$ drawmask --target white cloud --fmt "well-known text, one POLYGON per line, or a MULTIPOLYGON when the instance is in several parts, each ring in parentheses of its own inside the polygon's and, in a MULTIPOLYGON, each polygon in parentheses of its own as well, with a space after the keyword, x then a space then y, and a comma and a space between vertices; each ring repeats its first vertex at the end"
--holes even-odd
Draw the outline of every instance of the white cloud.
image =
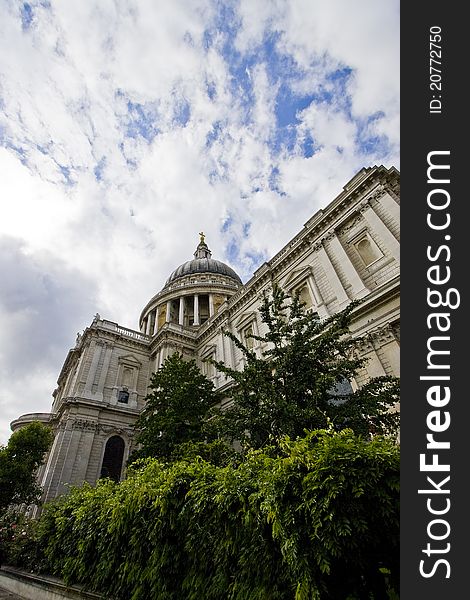
POLYGON ((398 2, 335 2, 241 0, 233 9, 233 21, 221 22, 222 4, 207 0, 166 2, 150 0, 89 0, 73 3, 57 0, 49 4, 31 1, 32 22, 22 22, 19 4, 4 1, 0 6, 0 182, 2 250, 12 263, 3 262, 0 356, 1 441, 7 440, 8 421, 25 411, 47 410, 62 361, 78 330, 89 324, 95 312, 128 327, 136 327, 140 310, 177 265, 191 257, 202 229, 215 257, 231 263, 246 280, 258 261, 277 252, 316 210, 330 201, 365 160, 398 162, 398 2), (278 93, 283 82, 298 96, 326 92, 334 96, 298 110, 290 150, 283 142, 275 148, 278 131, 278 93), (365 157, 357 141, 357 135, 387 136, 383 147, 365 157), (351 71, 342 96, 330 74, 347 66, 351 71), (317 151, 308 158, 303 155, 302 144, 311 136, 317 151), (272 39, 277 56, 268 55, 262 41, 272 39), (283 52, 286 64, 272 66, 283 52), (349 101, 350 115, 343 105, 349 101))
POLYGON ((82 330, 89 322, 89 317, 97 303, 96 282, 68 265, 52 252, 43 251, 28 253, 22 240, 4 235, 0 237, 0 279, 2 283, 0 298, 0 412, 0 434, 3 441, 8 438, 8 422, 23 413, 34 412, 46 412, 50 409, 51 397, 60 370, 68 350, 73 344, 75 333, 82 330))
MULTIPOLYGON (((326 52, 341 65, 350 67, 355 72, 350 87, 353 114, 358 117, 363 117, 378 111, 386 112, 387 118, 394 118, 398 115, 399 77, 399 1, 376 2, 372 0, 362 0, 353 3, 346 0, 327 2, 304 0, 296 0, 289 4, 290 10, 285 13, 282 42, 285 50, 291 53, 301 65, 308 67, 313 58, 326 52)), ((395 131, 394 141, 398 139, 398 131, 395 131)))

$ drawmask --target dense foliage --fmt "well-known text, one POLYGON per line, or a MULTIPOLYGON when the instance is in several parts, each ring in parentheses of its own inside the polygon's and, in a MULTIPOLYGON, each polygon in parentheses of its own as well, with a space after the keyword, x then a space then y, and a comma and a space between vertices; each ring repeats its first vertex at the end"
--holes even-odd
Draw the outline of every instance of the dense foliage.
POLYGON ((12 505, 25 504, 30 504, 39 500, 41 490, 36 481, 36 472, 51 444, 53 439, 53 435, 50 428, 36 421, 21 428, 12 434, 6 446, 0 448, 0 513, 12 505))
POLYGON ((136 428, 138 432, 137 440, 141 449, 133 454, 132 459, 148 457, 155 457, 167 460, 181 456, 182 448, 186 445, 205 441, 204 423, 209 410, 218 400, 213 384, 199 370, 194 360, 185 361, 180 354, 174 353, 163 362, 162 366, 151 376, 150 391, 146 398, 145 408, 136 422, 136 428))
POLYGON ((249 348, 230 332, 226 332, 245 356, 245 370, 238 371, 226 366, 223 362, 215 362, 216 367, 235 382, 229 393, 233 400, 231 408, 219 412, 212 422, 220 434, 234 440, 242 441, 246 447, 260 448, 284 435, 294 438, 302 434, 304 430, 326 427, 332 422, 336 429, 350 428, 361 435, 395 433, 398 423, 398 414, 390 410, 398 400, 398 380, 390 377, 374 378, 361 388, 338 396, 338 383, 352 380, 366 361, 356 356, 360 340, 349 335, 350 316, 359 303, 353 302, 343 311, 323 320, 315 313, 306 311, 298 296, 291 298, 275 284, 271 296, 266 295, 260 308, 261 319, 268 332, 262 336, 251 335, 258 343, 259 352, 249 348))
POLYGON ((134 465, 127 480, 119 484, 103 479, 95 489, 86 485, 46 508, 39 522, 37 534, 39 554, 46 558, 50 572, 64 578, 67 583, 81 583, 109 597, 131 600, 277 600, 387 598, 386 586, 397 588, 399 515, 399 459, 397 446, 380 436, 366 442, 349 430, 338 432, 318 430, 294 441, 285 438, 274 452, 271 448, 250 452, 238 467, 218 467, 201 459, 162 463, 150 458, 134 465))
POLYGON ((12 508, 2 512, 0 516, 0 564, 7 564, 14 565, 30 570, 33 566, 38 570, 45 568, 46 562, 38 542, 37 533, 38 521, 29 517, 18 509, 12 508))
POLYGON ((275 285, 271 297, 265 297, 260 312, 267 334, 255 337, 258 343, 256 352, 228 333, 245 357, 245 370, 238 372, 217 361, 216 367, 234 381, 229 393, 234 403, 224 413, 213 408, 219 399, 212 383, 198 370, 196 363, 173 353, 153 376, 144 411, 137 422, 139 449, 133 456, 126 481, 100 480, 96 487, 72 488, 70 494, 46 506, 38 522, 13 518, 0 525, 7 559, 19 565, 43 570, 117 600, 380 600, 396 598, 398 587, 399 517, 399 450, 390 437, 375 435, 393 433, 399 417, 389 410, 397 400, 398 383, 394 378, 375 378, 359 390, 338 394, 338 382, 352 379, 365 364, 356 354, 358 341, 351 338, 348 327, 357 304, 352 302, 344 311, 325 320, 305 311, 298 297, 290 298, 275 285), (226 440, 241 440, 244 452, 236 453, 226 440))

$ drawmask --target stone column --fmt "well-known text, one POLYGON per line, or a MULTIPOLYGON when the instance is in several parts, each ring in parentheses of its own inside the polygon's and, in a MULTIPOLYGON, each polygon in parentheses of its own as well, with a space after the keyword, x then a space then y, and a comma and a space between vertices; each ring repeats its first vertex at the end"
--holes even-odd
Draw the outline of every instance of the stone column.
POLYGON ((398 203, 387 193, 382 196, 378 200, 381 205, 385 208, 398 223, 400 222, 400 208, 398 203))
POLYGON ((63 431, 59 429, 55 434, 54 440, 51 449, 50 449, 47 461, 40 484, 43 489, 43 498, 50 499, 49 493, 50 491, 50 485, 53 473, 54 467, 57 462, 59 451, 60 442, 62 442, 63 431))
POLYGON ((171 301, 167 301, 166 306, 166 322, 169 323, 170 321, 170 315, 171 301))
POLYGON ((399 377, 400 373, 400 347, 399 342, 393 329, 389 324, 380 330, 373 333, 372 337, 374 346, 378 355, 382 354, 384 358, 382 362, 387 375, 391 375, 399 377))
POLYGON ((98 345, 95 340, 90 346, 88 352, 93 352, 92 360, 90 366, 85 385, 84 390, 85 394, 89 395, 92 391, 92 386, 93 386, 98 364, 102 349, 101 343, 98 345))
POLYGON ((147 319, 145 331, 144 333, 147 335, 150 335, 151 317, 151 314, 150 312, 147 316, 147 319))
POLYGON ((329 316, 327 308, 324 302, 321 294, 312 274, 312 275, 307 278, 307 284, 313 297, 315 301, 316 309, 318 313, 321 318, 325 318, 329 316))
POLYGON ((339 308, 340 310, 346 306, 350 301, 336 272, 323 245, 320 245, 318 252, 318 257, 328 279, 332 287, 334 293, 339 304, 339 308))
POLYGON ((98 399, 103 399, 104 388, 113 349, 110 345, 105 343, 105 354, 103 364, 101 371, 100 376, 98 383, 98 388, 96 394, 101 397, 98 399))
MULTIPOLYGON (((236 367, 236 361, 235 348, 236 348, 234 343, 230 343, 229 345, 230 359, 230 366, 235 369, 236 367)), ((227 323, 226 328, 229 332, 234 333, 231 320, 230 319, 230 315, 227 320, 227 323)))
POLYGON ((351 284, 354 299, 358 299, 363 297, 368 294, 369 290, 364 284, 338 238, 334 233, 330 240, 330 246, 334 254, 338 257, 348 280, 351 284))
POLYGON ((73 424, 72 420, 67 420, 63 427, 60 428, 56 435, 57 441, 57 445, 54 444, 54 450, 50 466, 46 475, 46 479, 44 487, 43 497, 44 501, 49 501, 65 491, 63 484, 68 481, 62 479, 66 462, 69 468, 70 473, 73 465, 70 464, 70 456, 69 452, 70 448, 76 446, 76 432, 73 428, 73 424))
POLYGON ((362 211, 365 219, 368 223, 371 229, 376 232, 381 240, 398 263, 400 260, 400 246, 398 241, 379 217, 370 205, 366 205, 362 211))
POLYGON ((155 316, 154 329, 153 334, 156 334, 158 331, 158 327, 159 311, 159 307, 157 307, 155 311, 155 316))
POLYGON ((71 396, 75 395, 76 386, 83 369, 83 365, 85 352, 82 347, 76 370, 73 377, 70 383, 69 389, 64 390, 64 396, 71 396))
POLYGON ((184 323, 184 296, 181 296, 179 300, 179 325, 183 325, 184 323))
POLYGON ((214 312, 213 295, 211 294, 209 294, 209 318, 213 316, 214 312))
POLYGON ((199 307, 198 296, 196 293, 194 296, 194 325, 199 325, 199 307))
POLYGON ((368 359, 365 367, 367 371, 369 378, 385 376, 386 372, 381 361, 379 356, 375 348, 372 348, 370 352, 364 355, 368 359))
POLYGON ((93 428, 84 428, 81 432, 81 436, 79 450, 75 457, 74 465, 71 471, 71 478, 70 483, 74 485, 81 485, 85 481, 90 462, 91 455, 95 439, 95 432, 93 428))
POLYGON ((219 331, 220 335, 222 354, 222 361, 225 365, 226 363, 226 358, 225 339, 226 337, 223 332, 226 327, 227 326, 222 326, 219 331))

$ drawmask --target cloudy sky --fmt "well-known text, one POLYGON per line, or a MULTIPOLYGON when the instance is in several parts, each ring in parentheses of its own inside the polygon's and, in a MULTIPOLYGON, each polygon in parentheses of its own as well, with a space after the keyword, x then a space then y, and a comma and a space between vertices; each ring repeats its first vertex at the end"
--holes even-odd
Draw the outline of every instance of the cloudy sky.
POLYGON ((10 437, 9 421, 26 412, 48 412, 60 369, 77 333, 89 325, 95 314, 135 329, 140 311, 176 266, 192 257, 201 229, 215 257, 232 265, 245 282, 256 268, 280 249, 315 211, 329 203, 362 165, 399 165, 399 0, 171 0, 34 0, 27 2, 0 0, 0 444, 10 437))

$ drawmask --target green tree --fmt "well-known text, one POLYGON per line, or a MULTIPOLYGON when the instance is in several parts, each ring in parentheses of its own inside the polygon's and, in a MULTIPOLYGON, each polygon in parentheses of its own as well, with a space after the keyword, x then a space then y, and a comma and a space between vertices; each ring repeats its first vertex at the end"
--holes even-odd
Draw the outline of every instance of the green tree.
POLYGON ((365 366, 365 360, 358 357, 357 349, 360 340, 349 335, 350 317, 360 302, 353 302, 344 310, 322 321, 316 313, 306 311, 298 296, 291 298, 279 286, 273 285, 272 297, 265 294, 260 310, 261 318, 268 331, 264 336, 250 336, 260 342, 259 355, 245 345, 233 334, 226 332, 246 358, 243 371, 237 371, 221 362, 214 361, 216 368, 232 378, 234 384, 229 393, 233 401, 230 408, 224 411, 215 410, 215 417, 212 422, 219 432, 233 440, 238 440, 250 447, 259 448, 284 435, 296 438, 306 430, 328 427, 331 422, 336 429, 348 428, 367 436, 371 433, 393 433, 397 428, 398 414, 390 411, 398 397, 398 379, 388 377, 374 378, 361 388, 338 394, 339 384, 350 381, 361 367, 365 366))
POLYGON ((194 360, 185 361, 180 354, 175 353, 164 361, 163 365, 152 376, 150 386, 151 391, 146 398, 146 406, 136 422, 137 436, 136 440, 142 447, 131 456, 132 462, 138 458, 153 457, 169 460, 175 459, 175 454, 181 457, 181 451, 190 444, 206 441, 204 426, 209 409, 217 402, 217 396, 213 384, 201 373, 194 360))
POLYGON ((13 433, 8 442, 7 446, 0 447, 0 511, 5 510, 8 506, 22 504, 29 504, 37 502, 41 494, 41 490, 36 481, 36 472, 52 442, 53 436, 51 429, 39 422, 32 422, 13 433))

